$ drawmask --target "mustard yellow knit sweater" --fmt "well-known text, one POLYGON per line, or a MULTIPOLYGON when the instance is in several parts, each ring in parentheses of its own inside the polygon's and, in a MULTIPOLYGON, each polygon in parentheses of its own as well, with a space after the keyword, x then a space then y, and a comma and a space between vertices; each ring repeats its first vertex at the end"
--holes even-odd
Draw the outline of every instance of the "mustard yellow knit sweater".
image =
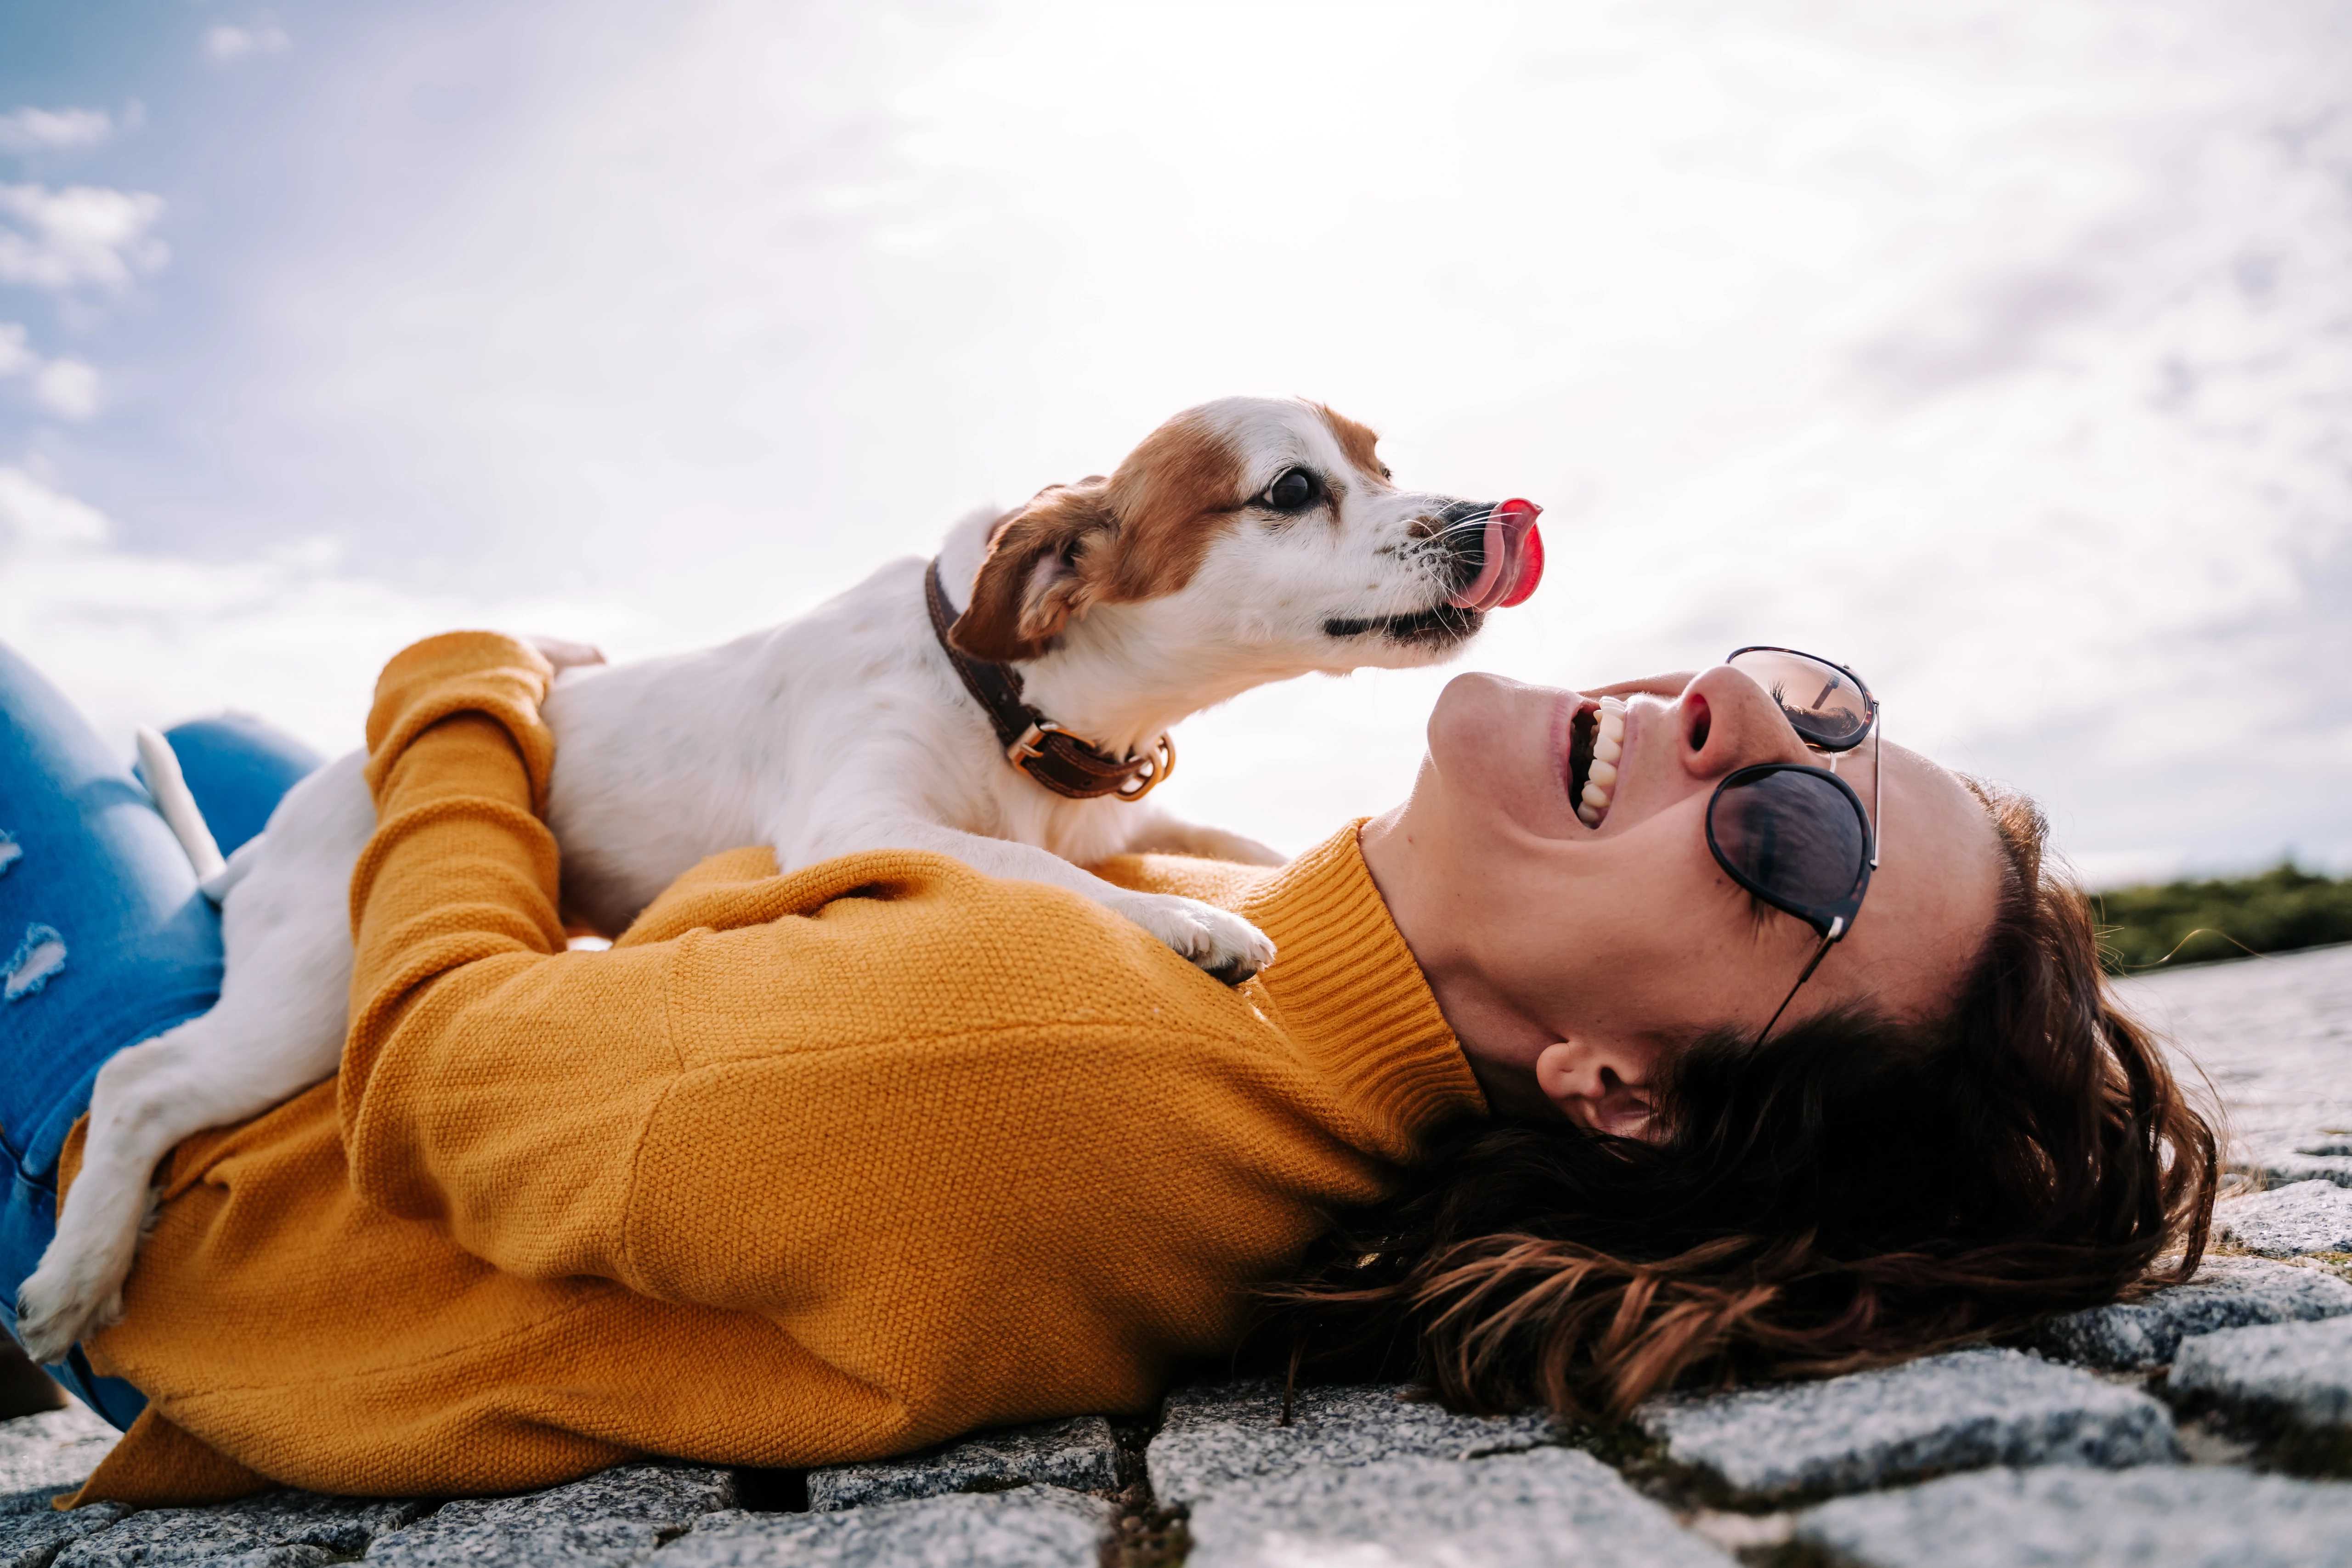
POLYGON ((469 632, 417 644, 386 668, 368 729, 380 826, 354 876, 352 1020, 339 1076, 247 1124, 188 1140, 165 1164, 162 1212, 128 1287, 126 1317, 90 1344, 97 1367, 142 1388, 152 1404, 80 1495, 152 1504, 232 1497, 274 1481, 341 1494, 451 1494, 542 1487, 640 1453, 773 1467, 884 1457, 984 1425, 1148 1405, 1173 1357, 1217 1351, 1235 1333, 1244 1289, 1296 1258, 1328 1206, 1373 1197, 1438 1121, 1484 1108, 1467 1065, 1366 871, 1350 827, 1277 872, 1154 857, 1105 868, 1129 885, 1190 892, 1244 912, 1279 944, 1279 960, 1258 980, 1227 990, 1103 908, 1049 886, 990 879, 936 854, 876 851, 779 877, 765 848, 715 856, 671 886, 608 952, 566 952, 558 916, 556 846, 540 819, 553 744, 538 714, 549 668, 520 643, 469 632))

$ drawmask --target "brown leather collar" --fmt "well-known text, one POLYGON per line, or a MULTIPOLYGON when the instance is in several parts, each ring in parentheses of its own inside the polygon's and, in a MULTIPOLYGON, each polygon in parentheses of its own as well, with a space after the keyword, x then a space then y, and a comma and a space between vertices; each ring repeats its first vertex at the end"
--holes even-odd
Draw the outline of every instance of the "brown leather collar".
POLYGON ((1163 732, 1147 755, 1114 758, 1047 719, 1023 700, 1019 673, 1006 665, 973 659, 954 647, 949 637, 955 616, 943 590, 939 563, 935 557, 926 572, 925 591, 931 623, 938 642, 967 689, 989 717, 1008 761, 1046 789, 1068 798, 1096 798, 1110 795, 1128 802, 1140 799, 1173 772, 1175 754, 1171 739, 1163 732))

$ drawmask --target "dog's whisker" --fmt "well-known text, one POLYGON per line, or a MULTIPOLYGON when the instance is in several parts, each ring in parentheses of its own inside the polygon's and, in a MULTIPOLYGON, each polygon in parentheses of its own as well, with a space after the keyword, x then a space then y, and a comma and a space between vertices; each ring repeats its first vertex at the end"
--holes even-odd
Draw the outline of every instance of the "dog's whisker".
POLYGON ((1495 514, 1491 508, 1488 511, 1462 519, 1443 525, 1427 538, 1438 538, 1455 532, 1482 531, 1495 514))

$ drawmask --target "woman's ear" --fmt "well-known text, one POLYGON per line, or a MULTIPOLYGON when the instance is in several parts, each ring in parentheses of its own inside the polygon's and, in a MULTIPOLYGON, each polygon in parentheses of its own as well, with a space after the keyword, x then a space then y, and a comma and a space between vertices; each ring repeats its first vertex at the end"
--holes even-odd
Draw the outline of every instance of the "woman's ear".
POLYGON ((1091 579, 1099 563, 1091 560, 1116 528, 1107 500, 1108 480, 1097 477, 1074 485, 1050 487, 997 525, 973 583, 967 606, 950 630, 950 643, 967 656, 994 663, 1034 658, 1045 651, 1071 619, 1083 614, 1094 598, 1091 579))
POLYGON ((1570 1120, 1591 1131, 1637 1140, 1654 1139, 1657 1132, 1645 1085, 1650 1072, 1643 1053, 1622 1050, 1592 1041, 1559 1041, 1549 1046, 1538 1056, 1534 1070, 1538 1089, 1570 1120))

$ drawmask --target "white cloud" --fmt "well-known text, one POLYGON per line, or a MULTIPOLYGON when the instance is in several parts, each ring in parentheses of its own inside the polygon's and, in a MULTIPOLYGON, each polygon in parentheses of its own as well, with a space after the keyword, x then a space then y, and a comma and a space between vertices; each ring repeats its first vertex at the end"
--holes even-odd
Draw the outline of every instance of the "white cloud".
POLYGON ((79 360, 62 357, 49 361, 33 375, 34 396, 42 406, 63 418, 80 421, 95 416, 100 406, 100 376, 94 366, 79 360))
POLYGON ((78 150, 96 146, 109 140, 117 127, 107 110, 79 108, 49 110, 26 105, 0 116, 0 151, 21 153, 78 150))
POLYGON ((70 357, 47 359, 31 347, 26 327, 16 322, 0 322, 0 380, 21 376, 28 378, 33 400, 47 411, 67 419, 80 420, 94 416, 100 406, 100 380, 97 369, 85 362, 70 357))
POLYGON ((205 34, 204 47, 207 56, 216 62, 230 62, 254 55, 282 53, 290 47, 291 38, 281 27, 272 23, 257 23, 249 26, 222 24, 213 26, 205 34))
POLYGON ((0 184, 0 281, 62 291, 89 284, 114 289, 127 287, 138 274, 158 270, 168 260, 168 248, 150 233, 163 211, 163 198, 152 194, 79 185, 53 189, 38 184, 0 184))
POLYGON ((111 534, 110 523, 99 510, 57 489, 20 466, 0 465, 0 563, 13 563, 57 552, 104 545, 111 534))
POLYGON ((410 641, 457 626, 491 626, 603 641, 644 635, 628 613, 528 593, 485 596, 412 592, 352 575, 331 542, 297 541, 239 562, 207 562, 120 548, 106 516, 24 466, 0 465, 1 640, 24 651, 79 705, 101 734, 128 755, 131 729, 234 707, 261 713, 331 753, 357 744, 375 675, 390 656, 410 641))

